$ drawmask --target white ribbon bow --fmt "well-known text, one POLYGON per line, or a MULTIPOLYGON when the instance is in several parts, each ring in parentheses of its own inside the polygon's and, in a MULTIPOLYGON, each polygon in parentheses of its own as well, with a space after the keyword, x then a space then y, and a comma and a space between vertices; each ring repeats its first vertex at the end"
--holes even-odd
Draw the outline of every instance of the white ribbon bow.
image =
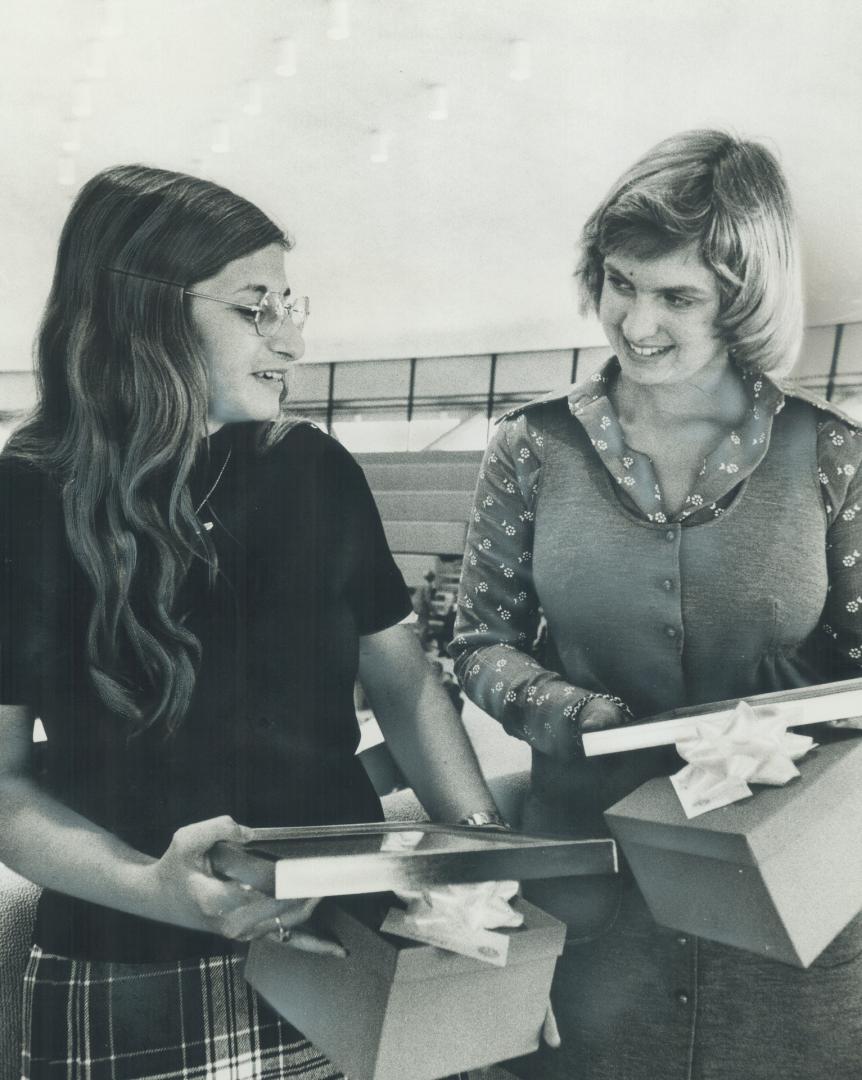
POLYGON ((677 742, 677 751, 688 763, 682 770, 670 778, 688 818, 752 795, 749 782, 781 786, 800 774, 794 763, 816 745, 811 737, 786 731, 795 718, 785 712, 780 716, 756 715, 746 702, 741 701, 730 717, 718 720, 705 719, 697 722, 696 733, 677 742))
POLYGON ((508 950, 508 936, 491 932, 497 928, 521 926, 524 916, 511 907, 509 902, 518 893, 518 883, 513 881, 492 881, 475 884, 453 884, 418 890, 399 890, 397 895, 408 903, 406 910, 391 909, 383 923, 382 930, 440 947, 501 966, 505 964, 508 950))

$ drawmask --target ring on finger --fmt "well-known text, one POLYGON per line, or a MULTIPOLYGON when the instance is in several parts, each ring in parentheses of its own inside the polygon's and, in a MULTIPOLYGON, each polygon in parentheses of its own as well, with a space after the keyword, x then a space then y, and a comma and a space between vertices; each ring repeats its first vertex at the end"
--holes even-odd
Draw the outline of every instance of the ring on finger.
POLYGON ((281 916, 276 916, 275 920, 279 937, 280 944, 289 942, 292 936, 292 930, 284 926, 280 917, 281 916))

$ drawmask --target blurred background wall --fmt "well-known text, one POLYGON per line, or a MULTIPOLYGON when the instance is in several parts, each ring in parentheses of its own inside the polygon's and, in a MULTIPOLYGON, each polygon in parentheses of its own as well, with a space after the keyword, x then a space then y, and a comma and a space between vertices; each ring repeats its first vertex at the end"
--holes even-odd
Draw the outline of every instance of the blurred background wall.
POLYGON ((803 382, 855 408, 862 385, 862 203, 856 194, 862 159, 862 8, 847 0, 659 0, 410 0, 42 0, 6 0, 0 54, 4 148, 0 179, 0 436, 33 399, 30 346, 50 281, 59 228, 80 183, 105 165, 133 160, 203 174, 253 198, 292 231, 298 243, 287 264, 293 285, 312 297, 306 360, 295 372, 293 401, 357 450, 481 447, 490 414, 590 371, 606 354, 597 322, 579 314, 572 275, 579 226, 619 171, 655 141, 682 128, 717 125, 765 140, 778 153, 793 185, 803 237, 808 333, 798 373, 803 382))

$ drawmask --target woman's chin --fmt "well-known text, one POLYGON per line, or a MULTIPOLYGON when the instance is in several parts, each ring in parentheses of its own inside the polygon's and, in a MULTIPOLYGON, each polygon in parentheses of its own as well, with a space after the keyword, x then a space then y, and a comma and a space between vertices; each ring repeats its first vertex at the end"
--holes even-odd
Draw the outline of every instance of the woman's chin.
POLYGON ((628 356, 620 358, 621 376, 627 381, 645 386, 659 385, 673 380, 673 366, 665 362, 639 358, 633 360, 628 356))

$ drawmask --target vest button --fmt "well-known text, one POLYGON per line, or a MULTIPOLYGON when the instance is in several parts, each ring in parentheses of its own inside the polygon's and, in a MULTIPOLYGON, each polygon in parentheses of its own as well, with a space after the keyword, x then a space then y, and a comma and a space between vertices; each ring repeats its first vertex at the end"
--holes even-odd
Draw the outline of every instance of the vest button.
POLYGON ((672 639, 677 636, 677 630, 672 626, 667 626, 665 630, 667 637, 672 639))
POLYGON ((662 584, 663 589, 668 592, 673 589, 674 585, 673 581, 670 579, 665 579, 662 584))
POLYGON ((676 1000, 680 1005, 684 1006, 688 1005, 689 1001, 689 996, 686 992, 682 991, 678 991, 675 995, 676 1000))
POLYGON ((673 542, 677 536, 673 530, 668 530, 665 535, 668 542, 673 542))

